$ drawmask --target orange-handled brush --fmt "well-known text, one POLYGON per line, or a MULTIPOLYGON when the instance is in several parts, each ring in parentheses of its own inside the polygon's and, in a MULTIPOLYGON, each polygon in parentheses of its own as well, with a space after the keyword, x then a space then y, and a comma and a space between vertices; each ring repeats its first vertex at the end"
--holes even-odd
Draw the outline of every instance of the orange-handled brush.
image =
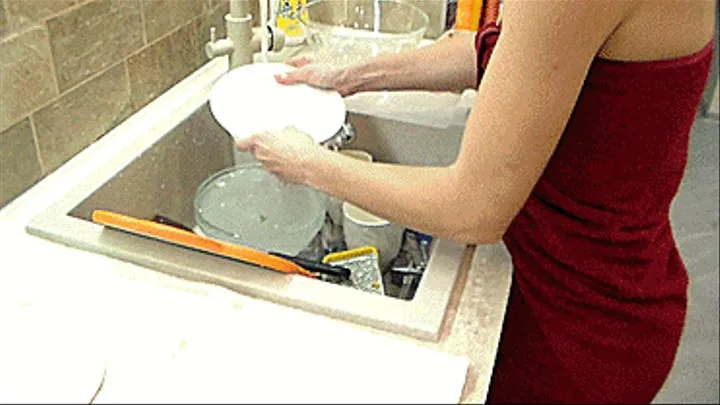
POLYGON ((95 210, 92 215, 92 220, 98 224, 143 236, 150 237, 162 241, 207 252, 221 256, 241 261, 288 274, 298 274, 317 279, 316 275, 289 260, 272 255, 258 250, 228 243, 209 238, 171 226, 152 221, 144 220, 105 210, 95 210))

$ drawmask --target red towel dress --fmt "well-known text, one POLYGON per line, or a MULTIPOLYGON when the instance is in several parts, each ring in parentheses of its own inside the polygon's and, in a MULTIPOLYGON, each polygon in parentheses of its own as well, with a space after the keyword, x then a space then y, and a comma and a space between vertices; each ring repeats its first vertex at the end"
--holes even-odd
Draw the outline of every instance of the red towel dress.
MULTIPOLYGON (((674 361, 686 314, 688 277, 674 240, 669 220, 669 207, 678 190, 686 164, 690 131, 707 79, 712 57, 712 42, 695 54, 671 60, 644 62, 621 62, 595 58, 572 114, 553 156, 530 196, 503 237, 514 265, 513 282, 488 398, 488 402, 650 403, 664 382, 674 361)), ((476 35, 479 81, 499 34, 498 26, 487 26, 476 35)))

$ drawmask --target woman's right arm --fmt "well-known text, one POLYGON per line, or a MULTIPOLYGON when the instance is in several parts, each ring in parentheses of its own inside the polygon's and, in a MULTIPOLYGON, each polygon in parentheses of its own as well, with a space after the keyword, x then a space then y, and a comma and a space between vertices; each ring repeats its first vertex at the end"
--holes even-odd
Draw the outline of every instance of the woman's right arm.
MULTIPOLYGON (((334 88, 345 96, 364 91, 399 90, 420 90, 461 92, 469 88, 475 88, 477 80, 476 65, 476 56, 474 46, 475 35, 471 32, 455 32, 425 47, 397 54, 382 55, 341 70, 323 71, 322 67, 310 65, 282 77, 278 77, 278 81, 285 84, 304 83, 317 86, 334 88)), ((290 62, 296 66, 303 66, 308 60, 290 62)))

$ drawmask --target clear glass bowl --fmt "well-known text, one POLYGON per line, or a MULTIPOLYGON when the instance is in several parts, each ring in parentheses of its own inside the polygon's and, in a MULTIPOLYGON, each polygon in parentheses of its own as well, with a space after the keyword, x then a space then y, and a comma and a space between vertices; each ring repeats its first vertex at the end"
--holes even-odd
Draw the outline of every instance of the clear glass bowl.
POLYGON ((199 231, 205 236, 265 251, 273 251, 295 256, 306 248, 318 233, 324 222, 325 216, 325 195, 309 187, 285 183, 263 169, 260 164, 252 163, 237 166, 223 170, 211 176, 200 185, 194 199, 195 220, 199 231))
POLYGON ((306 36, 315 62, 328 64, 339 67, 344 67, 381 54, 397 53, 409 49, 417 48, 428 27, 429 17, 423 10, 409 3, 398 0, 315 0, 302 9, 299 19, 304 27, 306 36))

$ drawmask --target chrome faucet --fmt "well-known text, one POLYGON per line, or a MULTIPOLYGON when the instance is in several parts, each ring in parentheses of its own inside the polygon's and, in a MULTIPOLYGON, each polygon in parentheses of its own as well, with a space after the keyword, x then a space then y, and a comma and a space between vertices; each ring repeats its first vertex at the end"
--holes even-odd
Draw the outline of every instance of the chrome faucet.
POLYGON ((264 21, 260 23, 266 25, 253 33, 252 24, 252 16, 250 12, 250 1, 258 0, 230 0, 230 13, 225 16, 227 38, 216 40, 215 27, 210 27, 210 40, 205 46, 205 54, 211 59, 216 57, 228 55, 230 69, 252 63, 254 54, 261 51, 261 35, 267 35, 268 51, 280 51, 285 45, 285 35, 282 29, 277 28, 264 21))

